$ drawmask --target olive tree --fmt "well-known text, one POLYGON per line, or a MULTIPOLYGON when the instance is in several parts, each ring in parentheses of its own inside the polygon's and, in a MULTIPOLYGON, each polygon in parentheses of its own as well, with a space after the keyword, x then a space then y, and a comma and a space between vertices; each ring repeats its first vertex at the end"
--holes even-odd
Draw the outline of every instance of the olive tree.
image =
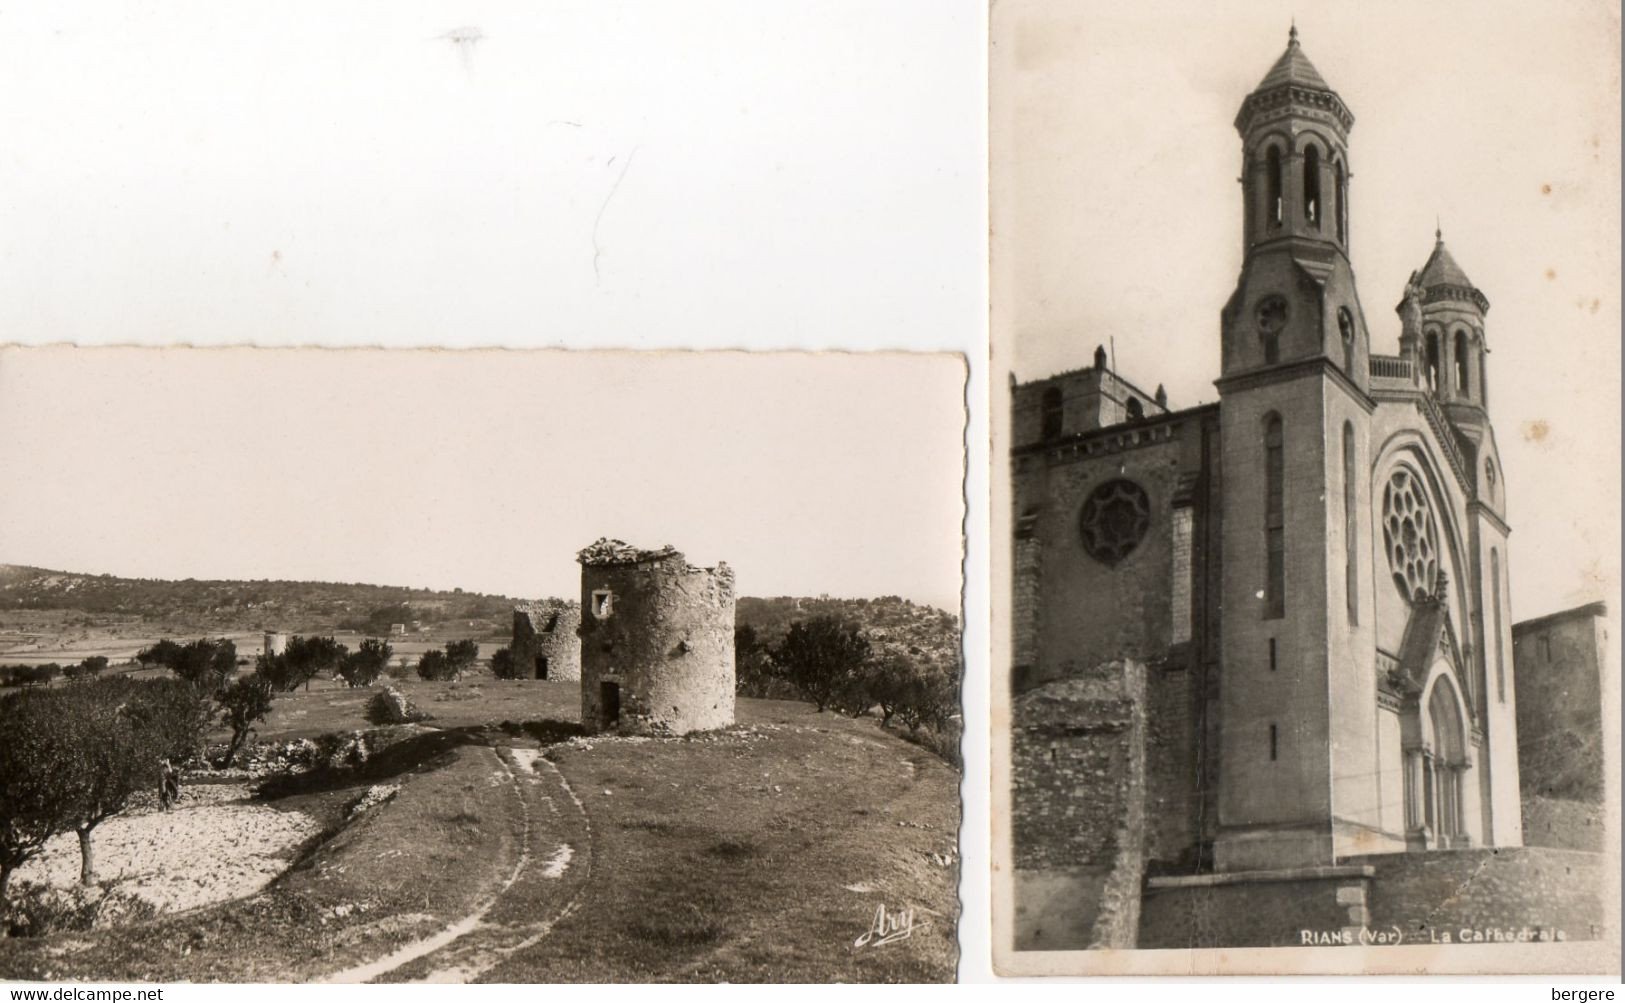
POLYGON ((69 827, 68 794, 56 777, 56 766, 72 758, 67 735, 58 727, 62 714, 62 699, 58 691, 23 692, 0 701, 0 758, 0 902, 4 902, 13 872, 41 851, 48 840, 69 827))
POLYGON ((357 651, 344 654, 338 664, 338 675, 352 688, 371 685, 382 675, 393 653, 393 648, 382 639, 368 638, 361 642, 357 651))
POLYGON ((256 672, 238 678, 217 692, 216 699, 222 711, 222 720, 233 732, 221 765, 224 769, 231 766, 235 755, 256 725, 267 717, 272 707, 275 689, 270 679, 256 672))
POLYGON ((851 684, 851 678, 863 665, 870 655, 870 644, 856 625, 828 615, 793 623, 784 638, 773 650, 772 660, 783 676, 800 690, 804 697, 822 711, 836 703, 851 684))

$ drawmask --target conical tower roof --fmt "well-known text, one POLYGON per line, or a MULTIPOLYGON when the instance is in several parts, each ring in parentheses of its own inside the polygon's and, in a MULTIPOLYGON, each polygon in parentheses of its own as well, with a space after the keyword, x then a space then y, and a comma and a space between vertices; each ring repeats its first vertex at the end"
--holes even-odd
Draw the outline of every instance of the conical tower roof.
POLYGON ((1332 89, 1307 57, 1298 41, 1295 24, 1289 34, 1289 42, 1285 51, 1255 89, 1255 93, 1272 89, 1283 84, 1292 84, 1327 91, 1332 89))
POLYGON ((1441 229, 1436 231, 1436 245, 1417 277, 1419 284, 1426 294, 1425 301, 1430 302, 1449 299, 1460 300, 1476 304, 1482 312, 1488 309, 1488 300, 1473 284, 1445 246, 1441 229))
POLYGON ((1236 127, 1245 135, 1253 117, 1262 112, 1271 112, 1289 104, 1312 108, 1321 115, 1330 112, 1346 133, 1353 123, 1353 115, 1309 59, 1298 40, 1297 28, 1293 24, 1286 49, 1252 92, 1245 99, 1236 120, 1236 127))

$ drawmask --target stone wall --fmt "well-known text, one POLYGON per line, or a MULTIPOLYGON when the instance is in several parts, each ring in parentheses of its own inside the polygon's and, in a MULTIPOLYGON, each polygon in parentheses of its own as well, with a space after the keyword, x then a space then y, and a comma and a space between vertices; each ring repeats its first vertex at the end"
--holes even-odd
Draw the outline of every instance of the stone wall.
POLYGON ((580 643, 578 634, 581 618, 580 607, 577 603, 558 600, 516 604, 511 649, 516 669, 522 678, 544 678, 550 680, 575 681, 581 679, 580 643))
POLYGON ((1188 877, 1154 878, 1148 881, 1142 906, 1138 945, 1142 949, 1201 949, 1231 947, 1325 946, 1358 937, 1355 931, 1369 920, 1370 868, 1330 866, 1257 873, 1238 872, 1188 877))
POLYGON ((1016 877, 1016 949, 1023 951, 1133 946, 1139 922, 1139 892, 1143 869, 1145 833, 1145 668, 1137 662, 1110 662, 1077 677, 1051 682, 1018 695, 1013 707, 1012 746, 1012 823, 1016 877))
POLYGON ((734 640, 735 612, 734 575, 725 563, 712 568, 692 568, 676 550, 643 551, 615 541, 600 541, 577 555, 582 567, 581 622, 580 626, 582 722, 588 732, 615 731, 623 734, 674 735, 725 727, 734 721, 735 679, 734 640), (611 693, 619 703, 618 715, 610 705, 611 693))
POLYGON ((1146 852, 1148 859, 1170 867, 1193 864, 1200 836, 1198 826, 1201 809, 1197 772, 1200 767, 1197 758, 1199 695, 1196 691, 1197 671, 1181 666, 1167 666, 1160 670, 1151 670, 1147 683, 1146 784, 1146 852))
POLYGON ((1605 847, 1605 818, 1602 804, 1593 802, 1559 799, 1526 794, 1522 801, 1524 845, 1600 852, 1605 847))
POLYGON ((1393 943, 1403 944, 1556 939, 1592 940, 1606 937, 1601 889, 1609 886, 1602 854, 1535 847, 1386 854, 1347 858, 1335 866, 1276 871, 1149 879, 1143 902, 1138 947, 1174 949, 1393 943), (1361 941, 1361 930, 1383 941, 1361 941))
POLYGON ((1041 628, 1038 614, 1042 571, 1042 547, 1033 532, 1035 516, 1019 517, 1014 544, 1012 626, 1012 687, 1016 692, 1025 689, 1034 680, 1038 663, 1041 628))
POLYGON ((1604 768, 1601 717, 1606 609, 1601 602, 1515 624, 1512 629, 1520 784, 1524 795, 1602 803, 1604 768))
POLYGON ((1376 871, 1370 902, 1372 929, 1400 928, 1407 943, 1442 941, 1445 936, 1459 943, 1463 929, 1493 936, 1495 931, 1530 931, 1531 935, 1554 937, 1558 930, 1569 940, 1597 940, 1604 935, 1604 910, 1600 896, 1609 885, 1602 854, 1539 847, 1509 848, 1391 854, 1351 859, 1349 863, 1369 863, 1376 871))

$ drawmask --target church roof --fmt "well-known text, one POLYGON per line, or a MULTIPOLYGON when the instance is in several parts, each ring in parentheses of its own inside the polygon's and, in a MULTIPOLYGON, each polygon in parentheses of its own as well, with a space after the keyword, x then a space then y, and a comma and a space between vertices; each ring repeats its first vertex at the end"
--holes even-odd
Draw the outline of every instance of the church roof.
POLYGON ((1255 89, 1255 93, 1271 89, 1286 84, 1290 84, 1328 91, 1332 89, 1307 57, 1298 41, 1295 25, 1289 35, 1289 42, 1285 51, 1255 89))

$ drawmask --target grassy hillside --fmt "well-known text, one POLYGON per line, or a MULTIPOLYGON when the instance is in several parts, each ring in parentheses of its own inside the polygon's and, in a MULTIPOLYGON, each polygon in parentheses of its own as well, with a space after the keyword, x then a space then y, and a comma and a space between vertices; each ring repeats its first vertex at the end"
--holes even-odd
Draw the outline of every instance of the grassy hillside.
MULTIPOLYGON (((331 823, 327 836, 276 882, 250 898, 127 927, 12 941, 0 954, 0 979, 99 981, 688 981, 948 981, 956 961, 958 774, 871 720, 855 721, 795 703, 741 700, 736 728, 679 739, 571 737, 580 697, 573 684, 529 681, 470 686, 408 682, 409 696, 437 715, 428 728, 398 729, 400 740, 360 765, 310 774, 267 803, 314 814, 331 823), (381 782, 401 785, 394 801, 343 825, 344 805, 381 782), (866 936, 879 912, 912 917, 911 934, 882 943, 866 936)), ((359 693, 320 687, 283 697, 262 739, 361 727, 359 693)))

